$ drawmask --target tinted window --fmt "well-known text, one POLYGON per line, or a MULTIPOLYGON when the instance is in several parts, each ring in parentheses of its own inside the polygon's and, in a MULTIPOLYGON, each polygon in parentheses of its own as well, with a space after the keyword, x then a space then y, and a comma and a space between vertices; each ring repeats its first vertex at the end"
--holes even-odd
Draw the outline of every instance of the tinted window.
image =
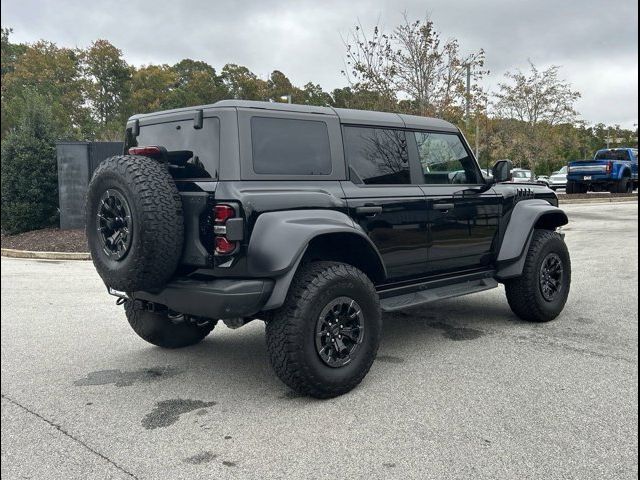
POLYGON ((345 147, 345 151, 351 172, 351 179, 354 183, 377 184, 411 184, 406 143, 406 135, 404 131, 387 129, 351 127, 345 127, 343 135, 345 147))
POLYGON ((465 148, 460 137, 454 134, 415 132, 416 139, 420 161, 424 178, 424 183, 429 184, 475 184, 482 183, 479 178, 477 165, 465 148))
POLYGON ((626 149, 612 149, 608 150, 602 150, 597 152, 595 158, 597 160, 620 160, 625 161, 630 160, 628 152, 626 149))
POLYGON ((216 177, 219 166, 219 135, 220 127, 218 118, 204 118, 202 129, 194 129, 192 120, 140 126, 140 134, 132 144, 127 144, 126 148, 136 145, 141 146, 162 146, 170 152, 175 151, 192 151, 192 157, 187 166, 181 169, 175 169, 174 176, 183 177, 216 177))
POLYGON ((327 127, 326 123, 319 121, 297 120, 278 118, 252 117, 251 122, 252 151, 254 172, 258 174, 303 175, 327 175, 331 173, 331 157, 327 127))

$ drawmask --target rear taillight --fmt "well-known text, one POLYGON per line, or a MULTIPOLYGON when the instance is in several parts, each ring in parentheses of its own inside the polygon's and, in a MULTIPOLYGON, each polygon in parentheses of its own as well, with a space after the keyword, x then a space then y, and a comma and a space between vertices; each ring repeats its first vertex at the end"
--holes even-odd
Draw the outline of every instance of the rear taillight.
POLYGON ((228 240, 225 236, 219 235, 215 237, 215 253, 219 255, 228 255, 232 253, 236 248, 236 242, 232 242, 228 240))
POLYGON ((214 220, 217 224, 224 223, 230 218, 235 217, 235 211, 233 207, 229 205, 222 204, 214 206, 214 220))
POLYGON ((227 221, 236 217, 236 210, 230 205, 222 204, 214 205, 214 232, 215 238, 214 243, 216 255, 230 255, 236 250, 238 243, 229 239, 227 236, 227 221))
POLYGON ((608 161, 606 165, 606 173, 610 175, 613 169, 613 163, 612 161, 608 161))
POLYGON ((128 149, 128 153, 132 155, 137 155, 153 157, 162 154, 162 149, 157 146, 142 146, 138 147, 132 147, 128 149))

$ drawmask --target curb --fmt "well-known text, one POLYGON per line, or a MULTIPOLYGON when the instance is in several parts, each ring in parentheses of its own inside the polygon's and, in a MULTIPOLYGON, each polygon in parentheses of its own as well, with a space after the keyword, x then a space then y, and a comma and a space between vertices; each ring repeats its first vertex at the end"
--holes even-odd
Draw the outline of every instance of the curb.
POLYGON ((559 204, 581 204, 604 203, 615 203, 638 202, 638 197, 633 198, 631 197, 599 197, 593 198, 572 199, 559 197, 559 204))
POLYGON ((53 252, 31 251, 20 250, 5 248, 1 248, 1 255, 5 257, 16 258, 56 260, 90 260, 91 258, 90 253, 78 252, 53 252))

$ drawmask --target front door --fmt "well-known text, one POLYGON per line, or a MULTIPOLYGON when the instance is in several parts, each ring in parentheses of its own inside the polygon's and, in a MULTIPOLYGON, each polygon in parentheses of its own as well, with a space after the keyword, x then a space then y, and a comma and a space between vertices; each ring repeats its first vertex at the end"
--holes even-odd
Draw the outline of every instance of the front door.
POLYGON ((421 169, 421 188, 424 192, 427 201, 429 230, 428 239, 428 272, 433 274, 443 272, 483 267, 487 267, 494 261, 496 240, 498 233, 501 208, 500 197, 491 189, 487 190, 478 165, 462 138, 457 134, 449 133, 413 132, 414 138, 410 138, 409 144, 416 147, 421 169))
POLYGON ((426 274, 427 269, 427 237, 428 219, 425 195, 419 186, 411 180, 416 176, 411 170, 407 149, 407 134, 403 130, 393 129, 345 126, 343 132, 345 152, 350 170, 350 180, 342 183, 351 217, 365 230, 382 255, 390 281, 426 274))

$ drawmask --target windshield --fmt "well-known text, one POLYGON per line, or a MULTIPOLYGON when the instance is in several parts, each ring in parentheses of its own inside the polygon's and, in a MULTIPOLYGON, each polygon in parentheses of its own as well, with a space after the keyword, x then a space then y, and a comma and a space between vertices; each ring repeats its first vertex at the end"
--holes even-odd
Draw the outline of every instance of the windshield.
POLYGON ((613 149, 607 150, 597 151, 595 158, 597 160, 629 160, 628 150, 624 149, 613 149))
POLYGON ((566 174, 567 172, 567 166, 564 166, 559 170, 553 173, 553 175, 559 175, 566 174))

